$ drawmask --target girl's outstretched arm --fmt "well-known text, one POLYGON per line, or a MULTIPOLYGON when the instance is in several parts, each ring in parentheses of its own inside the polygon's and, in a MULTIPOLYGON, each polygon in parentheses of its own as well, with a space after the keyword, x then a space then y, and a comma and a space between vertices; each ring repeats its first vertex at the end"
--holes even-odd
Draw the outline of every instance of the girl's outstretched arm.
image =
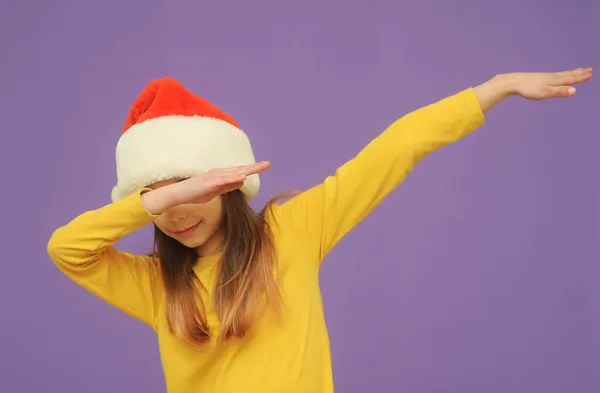
POLYGON ((415 164, 432 152, 459 140, 484 124, 484 114, 508 97, 517 96, 533 100, 541 100, 549 98, 569 97, 574 94, 573 86, 590 79, 592 74, 591 68, 555 73, 514 73, 497 76, 474 88, 470 88, 408 114, 397 120, 353 158, 340 167, 322 183, 296 196, 275 210, 275 218, 281 227, 289 227, 301 249, 308 250, 309 258, 319 263, 341 238, 360 222, 394 189, 403 182, 405 178, 413 169, 415 164))

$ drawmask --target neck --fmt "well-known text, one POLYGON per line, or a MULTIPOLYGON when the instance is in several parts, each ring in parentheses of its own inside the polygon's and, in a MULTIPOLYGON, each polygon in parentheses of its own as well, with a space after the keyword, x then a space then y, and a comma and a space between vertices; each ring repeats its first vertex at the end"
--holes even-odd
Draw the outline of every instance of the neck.
POLYGON ((201 245, 196 248, 196 253, 200 258, 212 255, 220 251, 223 245, 224 241, 224 235, 222 231, 217 231, 214 235, 209 238, 205 243, 201 245))

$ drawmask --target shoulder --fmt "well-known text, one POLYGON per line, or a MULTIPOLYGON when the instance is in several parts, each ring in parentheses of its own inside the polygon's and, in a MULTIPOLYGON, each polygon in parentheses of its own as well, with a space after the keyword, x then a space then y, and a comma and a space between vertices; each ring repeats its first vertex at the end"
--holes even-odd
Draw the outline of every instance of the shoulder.
POLYGON ((281 199, 268 203, 263 211, 266 222, 273 236, 274 242, 279 252, 285 254, 289 251, 291 258, 294 254, 296 258, 305 253, 311 258, 318 256, 319 240, 321 229, 321 221, 318 213, 318 209, 312 209, 307 205, 306 196, 306 191, 301 193, 294 193, 291 197, 284 201, 281 199))

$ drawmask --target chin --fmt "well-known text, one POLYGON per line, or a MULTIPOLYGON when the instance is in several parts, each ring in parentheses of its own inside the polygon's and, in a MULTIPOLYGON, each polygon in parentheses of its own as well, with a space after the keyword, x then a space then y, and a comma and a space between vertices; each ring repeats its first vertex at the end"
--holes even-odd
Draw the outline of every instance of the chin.
MULTIPOLYGON (((194 233, 190 236, 180 237, 175 237, 176 240, 186 247, 193 249, 197 249, 210 243, 212 244, 215 236, 217 232, 213 232, 205 230, 201 230, 196 233, 194 233)), ((205 229, 204 227, 200 229, 205 229)))
POLYGON ((210 237, 208 237, 205 233, 203 234, 195 234, 195 236, 193 236, 182 238, 177 238, 178 241, 185 246, 189 248, 197 248, 205 244, 210 237))
POLYGON ((179 242, 185 246, 189 248, 196 248, 201 246, 201 245, 205 243, 202 241, 190 239, 178 239, 179 242))

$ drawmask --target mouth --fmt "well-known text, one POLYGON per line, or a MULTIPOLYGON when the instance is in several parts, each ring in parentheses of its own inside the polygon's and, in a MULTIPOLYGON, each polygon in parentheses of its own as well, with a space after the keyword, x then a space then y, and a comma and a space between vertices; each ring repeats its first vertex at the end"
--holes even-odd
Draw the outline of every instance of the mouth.
POLYGON ((190 226, 179 231, 172 232, 178 236, 186 236, 192 234, 195 229, 199 226, 202 221, 202 220, 192 226, 190 226))

